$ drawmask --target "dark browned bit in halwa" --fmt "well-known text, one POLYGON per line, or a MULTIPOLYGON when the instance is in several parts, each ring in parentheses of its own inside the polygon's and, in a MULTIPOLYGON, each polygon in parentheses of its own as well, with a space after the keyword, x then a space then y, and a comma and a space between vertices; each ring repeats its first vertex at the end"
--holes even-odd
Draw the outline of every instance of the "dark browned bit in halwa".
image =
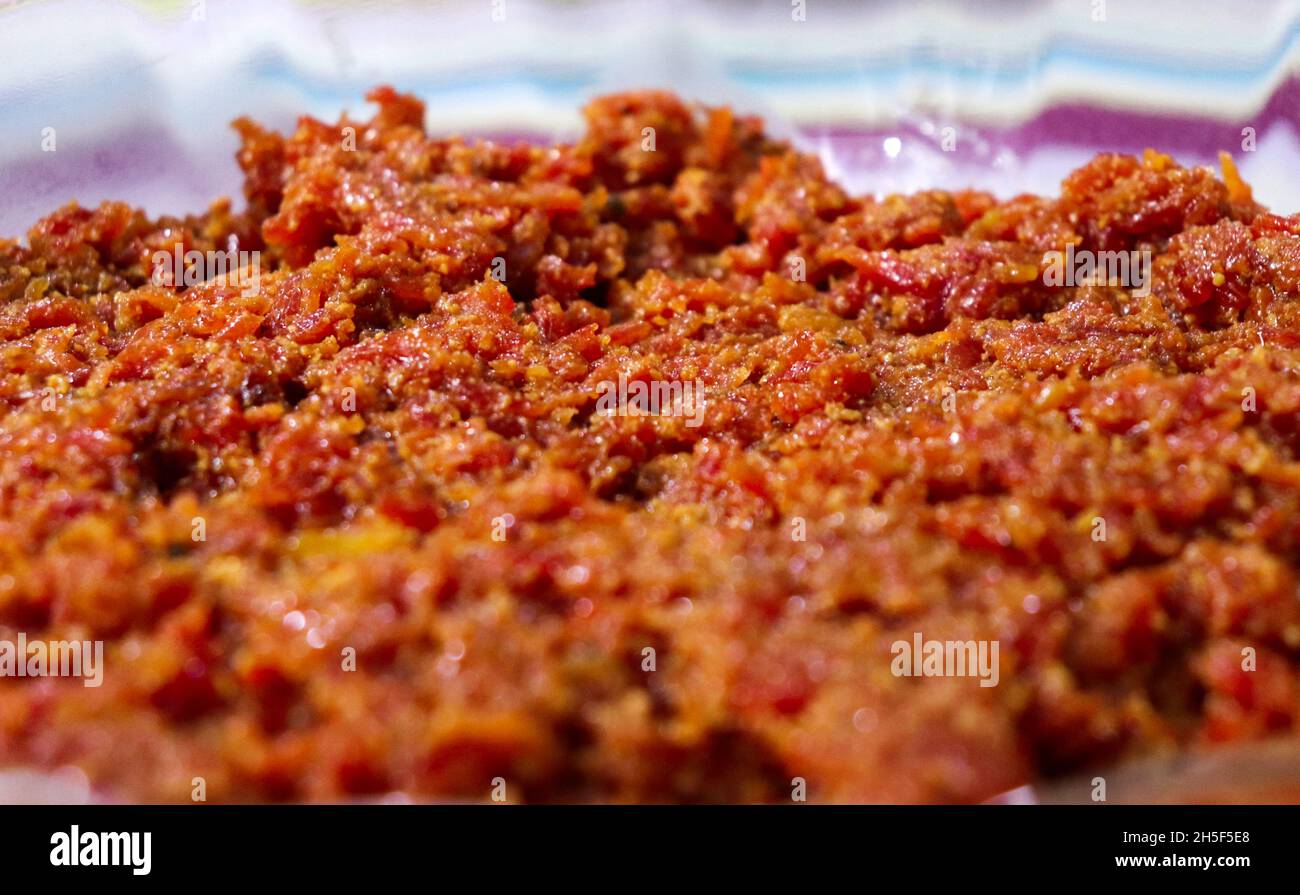
POLYGON ((380 87, 371 121, 302 121, 290 137, 239 121, 247 210, 154 220, 120 203, 62 208, 35 225, 25 243, 0 240, 0 635, 106 641, 102 687, 64 678, 0 679, 0 764, 51 769, 76 764, 109 798, 188 802, 195 776, 206 780, 208 800, 328 800, 400 790, 415 799, 486 798, 499 775, 517 801, 783 801, 802 777, 812 801, 976 801, 1024 784, 1148 754, 1294 733, 1300 708, 1300 462, 1300 217, 1267 214, 1225 159, 1224 179, 1160 155, 1101 155, 1066 178, 1057 198, 938 192, 855 198, 827 179, 818 160, 765 137, 759 121, 649 91, 599 98, 586 109, 587 133, 573 146, 510 146, 426 136, 421 102, 380 87), (999 642, 1000 682, 893 675, 891 643, 924 638, 999 642), (1044 256, 1072 244, 1077 251, 1151 253, 1151 292, 1101 284, 1046 286, 1044 256), (261 252, 257 290, 217 277, 192 286, 155 284, 150 257, 176 248, 261 252), (703 383, 703 418, 597 413, 601 386, 619 381, 703 383))

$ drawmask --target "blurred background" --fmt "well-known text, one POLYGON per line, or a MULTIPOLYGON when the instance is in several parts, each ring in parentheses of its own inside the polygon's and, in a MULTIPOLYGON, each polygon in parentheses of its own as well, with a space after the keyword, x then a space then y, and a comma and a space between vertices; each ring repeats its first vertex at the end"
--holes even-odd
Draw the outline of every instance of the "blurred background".
POLYGON ((791 0, 447 0, 443 2, 310 0, 0 0, 0 236, 16 236, 62 202, 122 198, 154 214, 202 211, 214 196, 240 192, 231 119, 243 114, 286 131, 303 112, 334 121, 341 111, 368 117, 364 91, 385 82, 425 99, 430 132, 508 139, 568 140, 581 130, 580 106, 593 95, 630 87, 665 87, 693 99, 765 115, 771 130, 820 155, 831 174, 859 193, 974 186, 999 193, 1054 192, 1063 175, 1099 151, 1137 152, 1154 146, 1184 163, 1214 163, 1220 149, 1232 153, 1260 201, 1285 214, 1300 207, 1300 0, 988 0, 984 2, 791 0))

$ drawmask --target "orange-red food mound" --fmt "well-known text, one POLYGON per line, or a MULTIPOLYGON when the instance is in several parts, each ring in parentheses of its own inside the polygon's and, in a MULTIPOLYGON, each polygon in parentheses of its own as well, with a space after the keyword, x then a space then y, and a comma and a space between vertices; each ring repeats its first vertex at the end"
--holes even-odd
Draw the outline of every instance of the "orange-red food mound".
POLYGON ((1300 462, 1300 218, 1265 214, 1228 165, 1226 182, 1157 154, 1099 157, 1064 180, 1059 198, 932 192, 880 199, 852 197, 828 180, 816 159, 765 138, 759 122, 650 91, 602 98, 587 107, 587 134, 573 146, 506 146, 427 137, 419 101, 381 87, 371 121, 303 122, 287 138, 241 120, 247 211, 153 220, 121 204, 63 208, 0 248, 0 637, 105 640, 102 687, 67 678, 0 678, 0 764, 79 768, 111 798, 188 801, 199 776, 211 801, 334 799, 400 790, 415 798, 487 799, 498 776, 513 800, 786 801, 798 776, 813 800, 979 800, 1018 785, 1164 750, 1294 733, 1300 708, 1300 462), (893 675, 891 643, 924 638, 999 642, 1000 681, 893 675), (1151 293, 1106 284, 1046 285, 1042 259, 1073 244, 1076 251, 1150 251, 1151 293), (257 289, 220 277, 187 287, 151 282, 151 257, 182 250, 261 252, 257 289), (701 382, 703 416, 597 413, 603 383, 701 382))

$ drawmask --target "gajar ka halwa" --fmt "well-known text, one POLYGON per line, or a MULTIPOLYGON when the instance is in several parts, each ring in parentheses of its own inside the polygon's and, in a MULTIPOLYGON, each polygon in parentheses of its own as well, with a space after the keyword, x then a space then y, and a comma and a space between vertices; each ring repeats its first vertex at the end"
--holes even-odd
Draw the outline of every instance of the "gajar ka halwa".
POLYGON ((0 757, 7 766, 78 769, 109 799, 188 802, 200 777, 209 801, 332 800, 398 792, 417 800, 488 799, 495 786, 519 801, 788 801, 801 782, 810 801, 966 801, 1134 757, 1294 733, 1300 708, 1300 381, 1300 217, 1266 213, 1225 157, 1223 176, 1158 155, 1102 155, 1066 177, 1057 198, 932 191, 884 198, 853 197, 827 178, 817 159, 766 137, 758 120, 649 91, 597 98, 575 145, 505 145, 428 137, 419 100, 380 87, 372 120, 303 121, 288 137, 239 120, 246 211, 220 200, 203 216, 152 219, 122 203, 62 208, 0 248, 0 635, 105 643, 102 686, 56 676, 0 679, 0 757), (964 677, 895 674, 893 646, 916 637, 1000 645, 996 687, 964 677), (609 382, 698 384, 703 413, 597 411, 609 382), (1065 284, 1047 275, 1045 258, 1065 250, 1148 258, 1146 289, 1096 276, 1065 284), (234 276, 158 277, 154 258, 258 252, 256 288, 234 276))

